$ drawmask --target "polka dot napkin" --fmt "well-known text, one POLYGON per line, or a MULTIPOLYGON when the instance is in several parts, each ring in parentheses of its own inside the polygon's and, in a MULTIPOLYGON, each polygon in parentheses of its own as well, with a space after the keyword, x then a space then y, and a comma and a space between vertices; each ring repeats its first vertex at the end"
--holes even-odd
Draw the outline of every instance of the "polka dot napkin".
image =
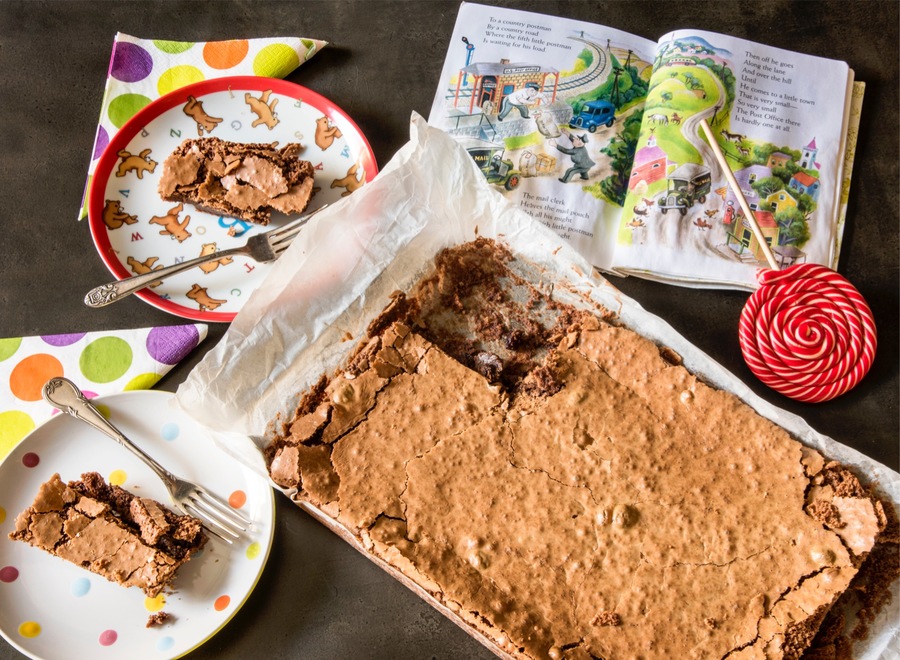
POLYGON ((133 115, 156 99, 183 86, 209 79, 241 75, 283 78, 327 45, 326 41, 290 37, 245 39, 204 42, 183 42, 141 39, 120 33, 115 38, 98 128, 79 218, 86 217, 87 190, 97 162, 111 138, 133 115))
POLYGON ((88 398, 130 390, 149 389, 207 336, 207 327, 204 323, 163 327, 0 339, 0 461, 4 458, 19 441, 53 413, 53 408, 43 400, 41 390, 49 378, 64 376, 76 383, 88 398))

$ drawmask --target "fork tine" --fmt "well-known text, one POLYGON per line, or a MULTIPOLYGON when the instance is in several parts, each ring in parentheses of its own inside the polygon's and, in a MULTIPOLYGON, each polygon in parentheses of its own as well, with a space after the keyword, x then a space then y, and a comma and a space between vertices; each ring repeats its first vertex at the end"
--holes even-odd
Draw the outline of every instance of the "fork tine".
POLYGON ((329 206, 329 203, 324 205, 289 222, 279 228, 271 230, 268 234, 272 243, 282 240, 290 236, 295 236, 304 225, 314 216, 329 206))
POLYGON ((303 223, 298 222, 294 226, 289 228, 285 227, 278 235, 273 235, 269 237, 269 246, 276 254, 280 254, 290 246, 297 235, 306 223, 307 218, 303 218, 303 223))
POLYGON ((240 527, 242 531, 246 531, 247 527, 252 526, 252 521, 247 518, 217 495, 208 491, 200 486, 195 486, 198 496, 198 500, 202 498, 203 502, 217 508, 219 512, 224 518, 228 518, 234 523, 236 527, 240 527))
POLYGON ((179 504, 180 510, 185 514, 197 518, 201 521, 202 527, 209 533, 230 545, 238 538, 232 531, 226 530, 232 537, 229 537, 224 535, 216 529, 216 525, 211 522, 206 514, 194 505, 192 501, 184 501, 179 504))
POLYGON ((270 237, 279 238, 289 233, 293 235, 299 231, 301 227, 311 220, 314 215, 328 208, 328 204, 323 204, 319 208, 304 214, 279 227, 268 232, 270 237))
POLYGON ((194 495, 192 499, 193 505, 206 513, 206 517, 225 527, 239 535, 247 531, 246 527, 241 525, 238 521, 230 517, 201 496, 194 495))
POLYGON ((239 539, 241 535, 239 531, 230 526, 228 521, 220 517, 220 514, 210 509, 208 504, 201 500, 195 498, 183 503, 186 508, 191 508, 193 512, 192 514, 202 519, 206 528, 220 538, 227 540, 222 534, 226 534, 230 536, 235 540, 239 539))
POLYGON ((234 540, 230 538, 224 536, 218 532, 207 523, 203 523, 203 527, 208 533, 225 542, 230 545, 234 545, 234 540))
POLYGON ((276 256, 277 256, 284 252, 293 242, 296 236, 302 228, 302 226, 298 226, 290 233, 270 241, 270 247, 276 256))
POLYGON ((288 247, 292 244, 292 240, 287 240, 275 244, 270 247, 276 256, 280 256, 284 252, 286 251, 288 247))
POLYGON ((270 240, 270 246, 274 249, 278 249, 285 250, 293 241, 302 228, 302 224, 297 226, 289 232, 274 238, 270 240))

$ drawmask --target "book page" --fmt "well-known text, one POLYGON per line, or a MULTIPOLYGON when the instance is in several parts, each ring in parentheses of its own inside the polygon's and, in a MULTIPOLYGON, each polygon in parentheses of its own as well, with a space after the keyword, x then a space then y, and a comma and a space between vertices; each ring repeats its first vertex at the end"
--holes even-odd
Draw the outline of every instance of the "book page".
POLYGON ((753 289, 756 285, 756 270, 767 265, 761 249, 744 218, 735 195, 727 183, 698 123, 706 117, 780 267, 807 262, 830 266, 835 263, 852 73, 847 64, 770 47, 723 35, 693 30, 678 30, 660 39, 623 215, 618 226, 614 266, 626 272, 689 285, 753 289))
POLYGON ((837 270, 845 225, 853 167, 855 160, 863 98, 865 93, 865 83, 854 80, 850 98, 848 120, 842 177, 842 182, 838 204, 838 215, 834 239, 835 243, 830 266, 833 270, 837 270))
POLYGON ((459 11, 428 123, 446 131, 464 146, 491 185, 550 228, 596 265, 608 266, 638 135, 642 108, 650 77, 654 42, 606 27, 522 11, 464 3, 459 11))

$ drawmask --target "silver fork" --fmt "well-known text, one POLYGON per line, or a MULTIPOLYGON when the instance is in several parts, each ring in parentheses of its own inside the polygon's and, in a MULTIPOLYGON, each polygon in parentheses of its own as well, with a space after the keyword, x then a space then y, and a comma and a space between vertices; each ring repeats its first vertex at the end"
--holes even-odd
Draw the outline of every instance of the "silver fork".
POLYGON ((173 504, 184 513, 200 519, 207 531, 231 545, 253 524, 219 497, 196 484, 175 476, 138 447, 100 413, 98 409, 88 400, 76 385, 66 378, 58 377, 49 380, 43 387, 42 394, 46 401, 62 411, 90 425, 121 444, 146 463, 163 482, 168 491, 173 504))
POLYGON ((263 263, 275 260, 287 249, 301 229, 314 215, 328 206, 327 204, 290 222, 279 228, 251 236, 243 246, 223 250, 136 276, 98 286, 88 292, 83 300, 86 305, 93 308, 104 307, 152 284, 201 264, 238 254, 248 256, 258 262, 263 263))

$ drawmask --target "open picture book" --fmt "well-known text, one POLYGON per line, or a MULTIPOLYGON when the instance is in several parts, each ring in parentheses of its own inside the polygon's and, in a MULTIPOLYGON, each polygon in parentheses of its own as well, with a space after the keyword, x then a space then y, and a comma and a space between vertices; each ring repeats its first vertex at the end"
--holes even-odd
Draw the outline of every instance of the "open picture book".
POLYGON ((756 270, 767 265, 762 251, 699 125, 707 119, 780 267, 805 262, 837 267, 864 86, 846 63, 798 53, 724 35, 685 28, 663 35, 656 42, 608 27, 528 12, 463 2, 458 15, 428 122, 446 131, 463 145, 491 184, 568 241, 603 273, 638 276, 682 285, 713 288, 756 289, 756 270))

